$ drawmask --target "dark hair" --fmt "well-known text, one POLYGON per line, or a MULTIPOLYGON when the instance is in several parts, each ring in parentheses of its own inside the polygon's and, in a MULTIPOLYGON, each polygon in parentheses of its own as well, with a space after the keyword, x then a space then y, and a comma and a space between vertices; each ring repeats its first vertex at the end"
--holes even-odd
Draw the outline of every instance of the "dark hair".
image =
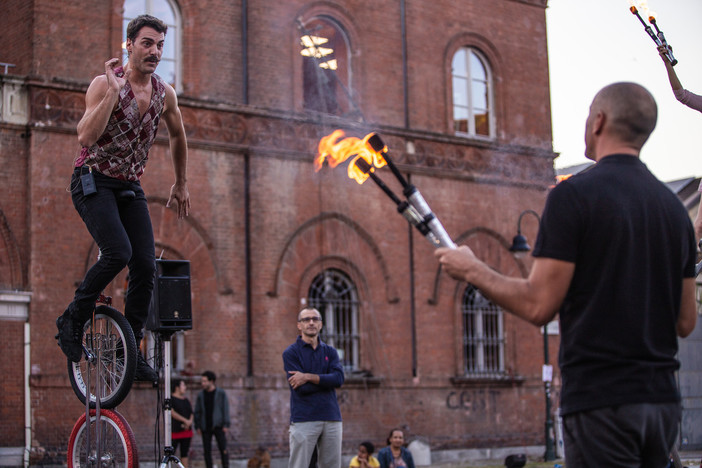
POLYGON ((402 429, 400 427, 396 427, 392 429, 391 429, 386 440, 387 445, 391 445, 390 439, 391 439, 394 432, 398 431, 402 433, 404 438, 404 433, 402 429))
POLYGON ((370 455, 375 451, 375 447, 372 443, 368 441, 364 441, 359 445, 365 447, 366 450, 369 455, 370 455))
POLYGON ((127 39, 135 41, 140 30, 144 27, 150 27, 160 33, 166 34, 168 29, 166 24, 159 19, 153 16, 144 14, 136 17, 129 22, 127 28, 127 39))
POLYGON ((171 381, 171 393, 175 392, 176 388, 178 388, 180 385, 184 380, 180 378, 173 378, 171 381))
POLYGON ((214 372, 207 370, 209 371, 204 371, 201 375, 205 377, 209 380, 213 382, 216 381, 216 376, 214 372))

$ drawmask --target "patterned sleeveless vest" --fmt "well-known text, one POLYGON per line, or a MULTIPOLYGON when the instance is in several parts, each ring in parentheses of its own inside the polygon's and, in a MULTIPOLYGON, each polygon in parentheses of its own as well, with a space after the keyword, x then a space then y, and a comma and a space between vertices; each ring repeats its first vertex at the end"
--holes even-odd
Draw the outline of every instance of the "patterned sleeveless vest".
POLYGON ((105 175, 122 180, 139 181, 148 158, 148 153, 158 130, 158 126, 165 101, 165 83, 157 74, 151 74, 152 93, 149 107, 141 119, 138 103, 132 89, 131 85, 128 81, 120 92, 117 107, 111 115, 105 131, 91 147, 83 147, 80 154, 75 162, 75 167, 86 165, 105 175))

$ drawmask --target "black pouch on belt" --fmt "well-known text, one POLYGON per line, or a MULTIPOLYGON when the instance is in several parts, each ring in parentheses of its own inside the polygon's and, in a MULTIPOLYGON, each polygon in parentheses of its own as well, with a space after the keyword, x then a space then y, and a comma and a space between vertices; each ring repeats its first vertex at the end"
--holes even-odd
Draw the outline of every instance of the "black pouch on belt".
POLYGON ((88 196, 97 192, 97 190, 91 168, 88 168, 88 173, 83 173, 83 166, 81 169, 81 176, 80 176, 82 188, 84 196, 88 196))

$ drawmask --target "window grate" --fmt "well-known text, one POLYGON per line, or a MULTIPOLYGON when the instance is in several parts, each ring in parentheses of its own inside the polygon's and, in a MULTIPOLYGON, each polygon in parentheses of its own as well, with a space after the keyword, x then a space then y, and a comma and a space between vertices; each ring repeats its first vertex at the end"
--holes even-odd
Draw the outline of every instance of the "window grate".
POLYGON ((319 310, 323 317, 324 325, 321 335, 323 341, 336 348, 345 371, 354 371, 359 369, 358 296, 356 287, 347 275, 338 269, 326 269, 315 277, 310 285, 307 304, 319 310))
POLYGON ((492 377, 504 375, 504 344, 503 313, 501 309, 486 298, 473 285, 468 285, 463 295, 462 308, 463 330, 464 370, 465 375, 471 377, 492 377))

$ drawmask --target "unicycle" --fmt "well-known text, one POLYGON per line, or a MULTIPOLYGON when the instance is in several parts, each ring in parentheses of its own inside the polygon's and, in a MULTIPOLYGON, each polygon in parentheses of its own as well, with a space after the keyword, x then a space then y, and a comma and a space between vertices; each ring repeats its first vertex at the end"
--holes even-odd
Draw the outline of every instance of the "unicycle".
POLYGON ((78 363, 68 361, 68 372, 71 385, 76 395, 82 403, 86 404, 86 395, 89 395, 90 408, 95 408, 98 397, 102 408, 111 409, 115 407, 125 399, 131 389, 136 369, 136 344, 132 328, 122 313, 108 305, 111 301, 110 297, 100 296, 104 304, 96 306, 93 316, 84 325, 82 343, 85 358, 78 363), (91 389, 89 381, 94 385, 91 389), (96 350, 100 351, 99 358, 96 350), (95 391, 99 384, 99 391, 95 391))
POLYGON ((123 416, 112 409, 124 400, 131 388, 136 368, 136 344, 132 329, 125 317, 118 311, 109 306, 112 299, 101 295, 99 301, 104 304, 96 306, 90 319, 83 326, 82 344, 85 359, 77 363, 68 361, 69 378, 74 391, 85 407, 85 413, 80 416, 70 434, 66 465, 70 468, 105 468, 110 467, 135 468, 139 467, 136 443, 132 430, 123 416))

